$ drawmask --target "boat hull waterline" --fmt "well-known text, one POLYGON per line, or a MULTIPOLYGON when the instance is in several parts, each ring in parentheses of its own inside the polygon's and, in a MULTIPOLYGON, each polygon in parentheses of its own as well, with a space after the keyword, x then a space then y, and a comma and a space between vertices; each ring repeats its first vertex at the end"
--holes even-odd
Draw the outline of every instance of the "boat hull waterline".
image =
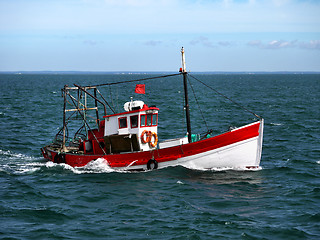
POLYGON ((241 169, 255 169, 259 168, 262 149, 263 130, 264 122, 262 118, 261 120, 239 128, 234 129, 225 133, 199 141, 175 146, 147 151, 132 152, 128 153, 95 155, 66 152, 62 153, 48 146, 42 148, 42 153, 45 158, 53 162, 67 164, 73 167, 82 167, 86 165, 90 162, 101 158, 105 159, 107 164, 113 169, 117 170, 132 171, 136 171, 157 169, 179 165, 194 169, 216 169, 220 168, 241 169))

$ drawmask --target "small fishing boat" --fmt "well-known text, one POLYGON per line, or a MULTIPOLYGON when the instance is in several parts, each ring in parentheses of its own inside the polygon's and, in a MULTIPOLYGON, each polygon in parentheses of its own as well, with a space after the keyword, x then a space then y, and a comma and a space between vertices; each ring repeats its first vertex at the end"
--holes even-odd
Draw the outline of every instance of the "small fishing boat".
MULTIPOLYGON (((208 131, 200 137, 191 133, 191 127, 187 80, 189 74, 186 70, 184 48, 181 52, 182 58, 182 67, 177 74, 166 75, 160 77, 182 76, 184 88, 184 105, 186 121, 186 133, 184 137, 164 140, 158 143, 158 118, 159 108, 155 106, 149 106, 142 101, 136 101, 132 99, 124 104, 124 111, 107 114, 107 106, 113 109, 97 87, 109 85, 160 78, 159 76, 136 80, 117 83, 109 83, 92 86, 85 86, 75 85, 71 87, 65 85, 62 90, 64 102, 63 115, 63 126, 56 135, 53 142, 41 149, 44 158, 56 163, 62 163, 77 167, 82 167, 95 160, 102 158, 109 167, 118 170, 127 170, 140 171, 157 169, 179 165, 191 168, 204 169, 230 168, 235 169, 254 169, 259 167, 261 159, 264 119, 253 113, 258 120, 246 125, 236 128, 229 129, 222 134, 211 136, 212 131, 208 131), (68 127, 75 114, 82 120, 72 138, 70 138, 68 127), (89 111, 95 111, 95 128, 86 116, 89 111), (98 106, 102 106, 104 111, 103 119, 100 119, 98 106), (89 105, 89 99, 93 100, 93 105, 89 105)), ((135 93, 144 93, 145 84, 136 84, 135 93)))

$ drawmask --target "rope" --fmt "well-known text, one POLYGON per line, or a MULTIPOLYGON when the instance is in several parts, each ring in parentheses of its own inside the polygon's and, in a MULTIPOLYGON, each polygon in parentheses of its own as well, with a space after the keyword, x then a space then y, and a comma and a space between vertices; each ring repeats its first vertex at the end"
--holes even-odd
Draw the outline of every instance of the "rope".
POLYGON ((263 118, 253 112, 247 109, 247 108, 240 104, 236 102, 230 98, 225 95, 221 93, 215 89, 211 87, 195 77, 191 75, 190 75, 192 78, 196 80, 202 84, 215 92, 220 95, 227 99, 233 103, 237 105, 246 111, 252 114, 256 117, 260 119, 261 119, 263 118))

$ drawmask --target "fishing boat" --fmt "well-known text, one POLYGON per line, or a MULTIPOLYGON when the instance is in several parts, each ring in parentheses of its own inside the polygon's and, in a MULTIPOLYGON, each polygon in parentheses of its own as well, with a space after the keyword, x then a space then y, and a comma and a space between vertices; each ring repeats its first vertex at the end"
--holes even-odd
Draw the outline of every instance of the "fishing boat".
MULTIPOLYGON (((190 168, 203 169, 229 168, 236 169, 254 169, 259 168, 261 158, 264 122, 263 118, 253 113, 257 117, 255 121, 243 126, 226 130, 224 133, 213 136, 210 130, 201 136, 191 132, 190 112, 188 94, 188 78, 189 74, 186 69, 184 48, 181 49, 182 65, 178 73, 160 77, 182 76, 184 89, 184 104, 186 123, 185 134, 181 137, 158 141, 158 120, 159 108, 155 106, 148 106, 145 102, 132 99, 124 104, 124 111, 107 114, 107 107, 112 108, 101 92, 98 87, 137 81, 137 80, 109 83, 91 86, 81 86, 76 84, 72 87, 64 86, 62 93, 64 101, 63 116, 63 126, 56 135, 53 142, 41 149, 44 158, 55 163, 67 164, 73 167, 82 167, 95 160, 102 159, 111 168, 117 170, 140 171, 151 170, 180 165, 190 168), (81 124, 71 139, 68 129, 73 115, 81 119, 81 124), (94 128, 86 116, 89 111, 95 112, 94 128), (98 116, 102 105, 103 111, 103 119, 98 116), (93 101, 93 105, 88 105, 89 99, 93 101)), ((137 84, 135 89, 136 93, 144 93, 145 84, 137 84)), ((138 80, 142 81, 161 78, 157 76, 138 80)))

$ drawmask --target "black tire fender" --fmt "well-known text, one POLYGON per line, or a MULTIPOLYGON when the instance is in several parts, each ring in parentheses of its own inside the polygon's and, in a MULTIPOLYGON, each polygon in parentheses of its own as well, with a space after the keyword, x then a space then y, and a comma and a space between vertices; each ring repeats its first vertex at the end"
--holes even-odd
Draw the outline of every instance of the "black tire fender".
POLYGON ((156 160, 152 159, 150 159, 147 164, 147 169, 150 170, 154 170, 158 168, 158 162, 156 160))
POLYGON ((54 158, 54 163, 59 163, 57 164, 62 163, 66 163, 65 158, 65 154, 57 153, 54 158))

